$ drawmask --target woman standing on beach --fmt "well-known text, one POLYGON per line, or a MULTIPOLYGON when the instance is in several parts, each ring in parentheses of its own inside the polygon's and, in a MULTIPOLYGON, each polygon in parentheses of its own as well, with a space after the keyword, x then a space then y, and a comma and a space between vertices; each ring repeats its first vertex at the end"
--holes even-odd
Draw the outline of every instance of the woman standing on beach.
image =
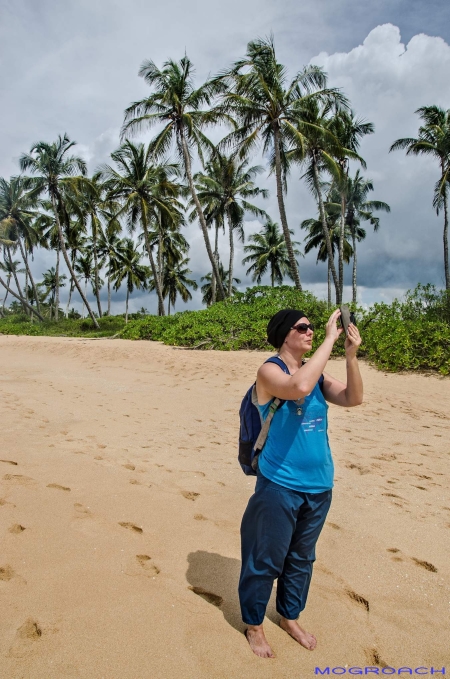
POLYGON ((323 372, 334 345, 344 329, 336 327, 341 311, 334 311, 327 322, 325 339, 308 361, 303 363, 303 356, 311 351, 314 328, 303 311, 286 309, 280 311, 270 320, 267 330, 269 343, 276 348, 289 374, 273 363, 265 362, 258 371, 256 383, 258 407, 265 420, 272 400, 277 397, 284 401, 274 415, 265 445, 259 457, 256 487, 244 514, 241 528, 242 550, 242 566, 239 587, 239 595, 243 621, 247 624, 246 637, 253 652, 260 657, 274 657, 263 631, 263 620, 274 582, 278 578, 276 608, 281 617, 280 626, 300 644, 311 651, 316 647, 316 638, 298 625, 297 620, 306 603, 315 557, 315 546, 331 503, 334 470, 327 434, 327 402, 346 407, 361 405, 363 398, 363 386, 356 355, 361 339, 357 327, 350 323, 345 343, 347 379, 344 383, 323 372))

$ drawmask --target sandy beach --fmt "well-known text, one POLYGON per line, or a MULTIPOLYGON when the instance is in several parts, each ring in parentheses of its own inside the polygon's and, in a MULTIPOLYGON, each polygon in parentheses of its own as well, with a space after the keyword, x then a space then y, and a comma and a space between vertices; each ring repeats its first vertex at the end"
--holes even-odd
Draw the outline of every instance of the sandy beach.
MULTIPOLYGON (((319 639, 314 653, 301 648, 279 628, 273 597, 267 613, 266 633, 277 658, 262 660, 252 654, 244 638, 237 597, 240 551, 239 524, 255 481, 244 476, 237 463, 238 407, 266 353, 248 352, 195 352, 145 342, 2 336, 0 492, 0 679, 49 679, 244 678, 248 679, 314 677, 315 667, 443 667, 449 659, 450 564, 447 553, 450 530, 450 381, 436 376, 384 374, 362 363, 366 402, 356 409, 329 408, 329 436, 336 467, 333 505, 319 541, 310 597, 300 622, 319 639)), ((345 362, 335 359, 326 370, 337 377, 345 376, 345 362)))

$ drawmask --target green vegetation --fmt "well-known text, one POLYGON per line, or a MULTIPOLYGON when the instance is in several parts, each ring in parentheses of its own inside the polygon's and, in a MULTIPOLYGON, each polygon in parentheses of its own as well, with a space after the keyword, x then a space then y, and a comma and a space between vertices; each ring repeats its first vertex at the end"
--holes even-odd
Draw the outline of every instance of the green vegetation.
MULTIPOLYGON (((266 340, 266 325, 271 316, 281 308, 302 308, 315 326, 315 348, 323 341, 326 325, 330 312, 326 303, 305 290, 301 292, 291 286, 272 287, 260 286, 236 293, 225 301, 216 303, 204 310, 179 312, 172 316, 152 316, 144 313, 132 314, 126 326, 124 316, 104 316, 98 320, 101 329, 97 330, 90 319, 62 319, 58 321, 31 322, 25 313, 6 316, 0 320, 0 334, 43 335, 85 337, 119 337, 123 339, 160 341, 167 345, 201 349, 232 350, 272 350, 266 340)), ((391 304, 378 303, 367 310, 355 308, 363 340, 360 356, 366 358, 378 368, 387 371, 418 370, 433 370, 445 375, 450 374, 450 296, 445 291, 437 291, 432 285, 420 286, 409 292, 403 301, 396 300, 391 304)), ((335 346, 332 356, 344 356, 344 343, 342 339, 335 346)))

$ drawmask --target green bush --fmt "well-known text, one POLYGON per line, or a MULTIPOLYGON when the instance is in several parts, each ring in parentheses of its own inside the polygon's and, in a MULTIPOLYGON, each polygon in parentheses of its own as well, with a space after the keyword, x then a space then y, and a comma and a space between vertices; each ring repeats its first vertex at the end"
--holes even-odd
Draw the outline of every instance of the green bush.
POLYGON ((23 314, 9 315, 4 318, 0 319, 0 333, 5 334, 17 335, 48 336, 62 336, 105 337, 114 335, 118 333, 124 328, 125 324, 123 317, 119 316, 109 316, 98 319, 100 330, 96 330, 91 319, 66 319, 64 317, 57 321, 44 320, 44 322, 38 322, 37 319, 30 321, 29 317, 23 314))

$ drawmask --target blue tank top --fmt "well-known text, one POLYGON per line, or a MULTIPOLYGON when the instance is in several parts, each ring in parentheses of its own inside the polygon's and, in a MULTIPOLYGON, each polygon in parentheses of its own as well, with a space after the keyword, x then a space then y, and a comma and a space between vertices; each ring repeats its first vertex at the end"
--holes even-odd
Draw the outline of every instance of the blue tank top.
MULTIPOLYGON (((334 469, 327 431, 327 415, 328 407, 318 383, 300 406, 292 401, 286 401, 276 412, 271 423, 267 440, 258 460, 258 468, 264 476, 275 483, 290 489, 301 492, 318 493, 330 490, 333 486, 334 469)), ((257 404, 264 420, 267 416, 271 401, 261 406, 257 404)))

